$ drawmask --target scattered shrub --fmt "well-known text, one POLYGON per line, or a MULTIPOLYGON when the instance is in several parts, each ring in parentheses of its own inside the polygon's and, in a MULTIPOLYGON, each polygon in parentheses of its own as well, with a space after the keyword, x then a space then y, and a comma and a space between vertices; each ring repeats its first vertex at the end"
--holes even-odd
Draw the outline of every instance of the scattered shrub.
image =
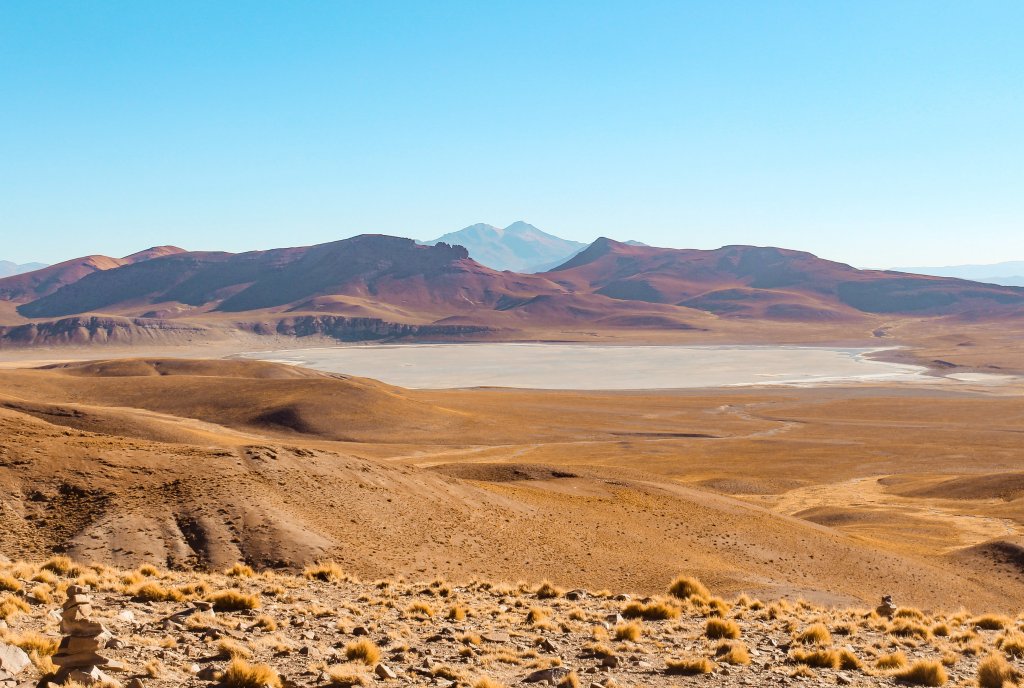
POLYGON ((639 622, 633 621, 616 625, 613 632, 615 640, 626 640, 636 642, 640 640, 643 632, 642 626, 639 622))
POLYGON ((1020 678, 1020 674, 1000 654, 991 654, 979 663, 977 671, 977 681, 980 688, 1002 688, 1007 685, 1015 685, 1020 678))
POLYGON ((217 611, 238 611, 256 609, 260 608, 260 600, 254 595, 245 594, 235 590, 226 590, 211 594, 207 597, 207 601, 213 603, 213 608, 217 611))
POLYGON ((895 676, 898 680, 917 685, 935 687, 944 685, 948 680, 948 675, 942 664, 935 660, 918 660, 913 665, 897 672, 895 676))
POLYGON ((738 641, 732 640, 726 640, 719 643, 715 652, 716 658, 723 662, 734 665, 746 665, 750 663, 749 654, 744 644, 738 641))
POLYGON ((557 587, 548 581, 543 581, 536 591, 536 595, 538 599, 551 599, 561 597, 565 591, 557 587))
POLYGON ((253 568, 243 563, 240 562, 235 564, 224 572, 227 576, 239 578, 252 578, 255 574, 253 568))
POLYGON ((241 659, 233 659, 223 675, 222 684, 228 688, 277 688, 281 688, 282 684, 279 676, 275 670, 266 665, 252 665, 241 659))
POLYGON ((343 569, 335 562, 319 562, 305 568, 304 572, 304 576, 311 580, 317 580, 325 582, 335 582, 343 580, 345 576, 343 569))
POLYGON ((666 661, 666 673, 670 675, 695 675, 708 674, 714 671, 716 665, 706 657, 694 657, 692 658, 670 659, 666 661))
POLYGON ((380 649, 372 642, 366 639, 362 639, 348 643, 345 647, 345 652, 346 658, 350 661, 359 661, 367 665, 372 666, 376 664, 379 660, 381 655, 380 649))
POLYGON ((670 595, 677 598, 686 600, 693 599, 707 600, 711 596, 709 591, 696 577, 680 576, 675 579, 671 584, 668 591, 670 595))
POLYGON ((739 625, 734 621, 717 618, 709 618, 705 625, 705 636, 710 639, 738 639, 741 633, 739 625))
POLYGON ((988 614, 976 617, 969 622, 974 626, 984 630, 1001 630, 1012 624, 1010 619, 1005 616, 992 614, 988 614))
POLYGON ((876 659, 875 666, 880 669, 899 669, 907 666, 908 662, 906 655, 901 650, 893 653, 884 655, 876 659))
POLYGON ((819 649, 795 649, 791 654, 792 659, 799 664, 810 666, 808 667, 839 669, 841 665, 841 661, 838 652, 833 649, 817 648, 819 649))
POLYGON ((663 602, 652 602, 648 604, 644 604, 637 602, 632 602, 625 607, 621 612, 623 617, 630 619, 634 619, 638 618, 650 621, 672 620, 679 617, 680 613, 679 609, 673 605, 663 602))
POLYGON ((795 640, 800 643, 807 645, 826 645, 832 642, 831 634, 823 623, 816 623, 809 626, 796 636, 795 640))

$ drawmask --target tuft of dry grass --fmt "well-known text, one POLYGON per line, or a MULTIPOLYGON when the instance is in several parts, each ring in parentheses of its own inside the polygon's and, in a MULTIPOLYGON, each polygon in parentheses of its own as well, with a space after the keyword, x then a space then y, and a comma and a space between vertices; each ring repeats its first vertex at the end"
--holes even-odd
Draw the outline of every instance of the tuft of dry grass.
POLYGON ((491 678, 482 676, 474 682, 472 688, 506 688, 503 684, 491 678))
POLYGON ((49 657, 57 652, 59 639, 49 637, 33 631, 23 631, 19 633, 14 633, 4 632, 0 633, 0 639, 7 643, 18 647, 29 654, 35 652, 41 657, 49 657))
POLYGON ((914 637, 927 640, 930 636, 930 629, 923 624, 917 622, 904 619, 899 619, 894 622, 888 627, 887 632, 891 635, 898 637, 914 637))
POLYGON ((242 659, 233 659, 222 677, 222 684, 228 688, 282 688, 282 683, 280 677, 274 669, 266 665, 252 665, 242 659))
POLYGON ((371 679, 364 666, 351 664, 342 664, 329 667, 326 672, 331 685, 346 688, 351 688, 354 686, 367 686, 371 684, 371 679))
POLYGON ((680 617, 680 610, 675 606, 663 601, 655 601, 648 604, 637 602, 630 603, 621 611, 622 616, 629 619, 634 619, 638 618, 650 621, 672 620, 680 617))
POLYGON ((251 659, 252 653, 250 649, 236 640, 229 638, 224 638, 217 643, 219 656, 234 659, 251 659))
POLYGON ((254 595, 247 594, 234 590, 226 590, 213 593, 205 599, 211 603, 216 611, 238 611, 256 609, 260 608, 260 600, 254 595))
POLYGON ((794 662, 816 668, 823 668, 840 669, 842 662, 839 653, 833 649, 820 648, 812 649, 798 649, 792 650, 791 657, 794 662))
POLYGON ((616 625, 613 632, 615 640, 626 640, 634 642, 639 641, 643 633, 642 625, 636 621, 629 622, 616 625))
POLYGON ((467 609, 464 605, 454 604, 449 610, 447 614, 447 619, 455 621, 464 621, 467 617, 467 609))
POLYGON ((223 572, 226 576, 240 578, 251 578, 255 576, 255 572, 252 567, 240 562, 239 562, 223 572))
POLYGON ((893 653, 880 656, 876 659, 875 664, 877 668, 886 670, 893 669, 899 669, 907 666, 908 660, 905 654, 901 650, 893 653))
POLYGON ((985 614, 971 619, 970 624, 978 628, 985 630, 1000 630, 1012 625, 1012 621, 1008 617, 995 614, 985 614))
POLYGON ((23 587, 21 583, 11 575, 4 573, 0 574, 0 592, 19 592, 23 587))
POLYGON ((746 646, 741 642, 733 640, 722 640, 715 649, 715 655, 718 660, 733 665, 746 665, 750 663, 750 658, 746 646))
POLYGON ((149 602, 180 601, 184 600, 184 595, 178 590, 166 587, 153 582, 147 582, 135 588, 132 594, 138 600, 149 602))
POLYGON ((1011 666, 1002 655, 993 653, 979 663, 977 671, 977 682, 980 688, 1003 688, 1008 685, 1016 686, 1021 677, 1020 673, 1011 666))
POLYGON ((41 568, 56 574, 65 576, 72 575, 79 575, 83 570, 77 565, 67 556, 57 556, 51 558, 42 564, 41 568))
POLYGON ((560 597, 564 594, 564 590, 555 586, 551 582, 544 580, 536 591, 536 597, 539 599, 552 599, 560 597))
POLYGON ((832 639, 831 635, 827 628, 824 624, 819 622, 811 625, 806 628, 795 637, 796 642, 807 645, 826 645, 831 643, 832 639))
POLYGON ((788 674, 790 678, 813 678, 815 675, 811 668, 804 664, 798 664, 788 674))
POLYGON ((303 573, 307 579, 318 580, 324 582, 335 582, 344 580, 345 574, 340 565, 335 562, 329 562, 325 561, 316 563, 306 567, 303 573))
POLYGON ((350 661, 359 661, 366 665, 373 666, 379 661, 381 654, 380 649, 371 641, 365 638, 348 643, 345 647, 345 652, 346 658, 350 661))
POLYGON ((266 614, 262 614, 255 619, 254 625, 268 632, 273 632, 277 630, 278 624, 274 618, 266 614))
POLYGON ((710 618, 706 621, 705 628, 705 636, 710 639, 738 639, 741 633, 739 625, 735 621, 718 618, 710 618))
POLYGON ((934 660, 918 660, 912 665, 895 673, 895 677, 899 680, 910 684, 935 687, 944 685, 948 680, 948 675, 941 662, 934 660))
POLYGON ((433 608, 425 602, 421 601, 416 601, 409 605, 405 610, 405 615, 415 618, 432 618, 435 613, 433 608))
POLYGON ((5 594, 0 600, 0 620, 10 621, 18 615, 30 612, 31 608, 27 603, 20 599, 9 594, 5 594))
POLYGON ((666 661, 666 673, 670 675, 696 675, 709 674, 713 672, 716 666, 712 661, 705 657, 689 657, 691 658, 670 659, 666 661))
POLYGON ((668 592, 674 597, 685 600, 693 599, 706 600, 710 598, 710 592, 697 578, 689 576, 678 576, 670 585, 668 592))

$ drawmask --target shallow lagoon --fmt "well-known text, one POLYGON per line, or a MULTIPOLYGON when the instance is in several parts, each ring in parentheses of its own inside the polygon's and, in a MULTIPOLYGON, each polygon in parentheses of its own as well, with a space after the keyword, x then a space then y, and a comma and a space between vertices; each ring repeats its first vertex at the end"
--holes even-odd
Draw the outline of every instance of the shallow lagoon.
POLYGON ((669 389, 771 384, 806 385, 844 381, 921 381, 925 367, 879 361, 867 357, 877 349, 777 346, 618 346, 578 344, 477 343, 459 344, 360 345, 246 353, 245 357, 305 366, 314 369, 366 377, 408 388, 458 388, 487 386, 544 389, 615 390, 638 389, 669 389))

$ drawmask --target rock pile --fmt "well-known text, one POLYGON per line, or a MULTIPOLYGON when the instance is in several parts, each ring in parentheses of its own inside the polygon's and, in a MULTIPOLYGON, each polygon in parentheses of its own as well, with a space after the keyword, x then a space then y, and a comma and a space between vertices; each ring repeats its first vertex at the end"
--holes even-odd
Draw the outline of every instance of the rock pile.
POLYGON ((92 600, 87 587, 70 586, 67 591, 67 597, 61 618, 61 631, 64 635, 57 651, 51 661, 60 668, 56 678, 58 684, 74 681, 86 686, 112 680, 103 671, 121 671, 124 667, 115 660, 105 657, 100 653, 114 637, 100 622, 92 619, 92 600))
POLYGON ((897 610, 891 595, 883 595, 881 604, 876 609, 876 613, 880 616, 886 618, 892 618, 897 610))

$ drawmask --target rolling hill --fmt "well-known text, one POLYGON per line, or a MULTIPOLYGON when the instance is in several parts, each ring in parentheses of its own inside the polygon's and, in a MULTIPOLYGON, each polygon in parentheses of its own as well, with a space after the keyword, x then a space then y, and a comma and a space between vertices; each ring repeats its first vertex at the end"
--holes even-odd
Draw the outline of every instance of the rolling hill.
POLYGON ((777 328, 837 326, 869 332, 882 318, 936 318, 990 321, 1024 314, 1024 289, 977 283, 959 279, 857 269, 798 251, 770 247, 728 246, 714 250, 666 249, 599 239, 564 263, 544 273, 526 274, 494 270, 472 259, 465 247, 443 243, 425 246, 408 239, 379 235, 365 235, 319 245, 242 253, 194 252, 164 246, 122 258, 90 256, 0 280, 0 342, 28 344, 104 341, 139 342, 149 338, 178 342, 236 332, 296 336, 315 335, 347 340, 466 337, 509 339, 587 328, 595 332, 635 332, 738 331, 736 323, 768 323, 777 328))

